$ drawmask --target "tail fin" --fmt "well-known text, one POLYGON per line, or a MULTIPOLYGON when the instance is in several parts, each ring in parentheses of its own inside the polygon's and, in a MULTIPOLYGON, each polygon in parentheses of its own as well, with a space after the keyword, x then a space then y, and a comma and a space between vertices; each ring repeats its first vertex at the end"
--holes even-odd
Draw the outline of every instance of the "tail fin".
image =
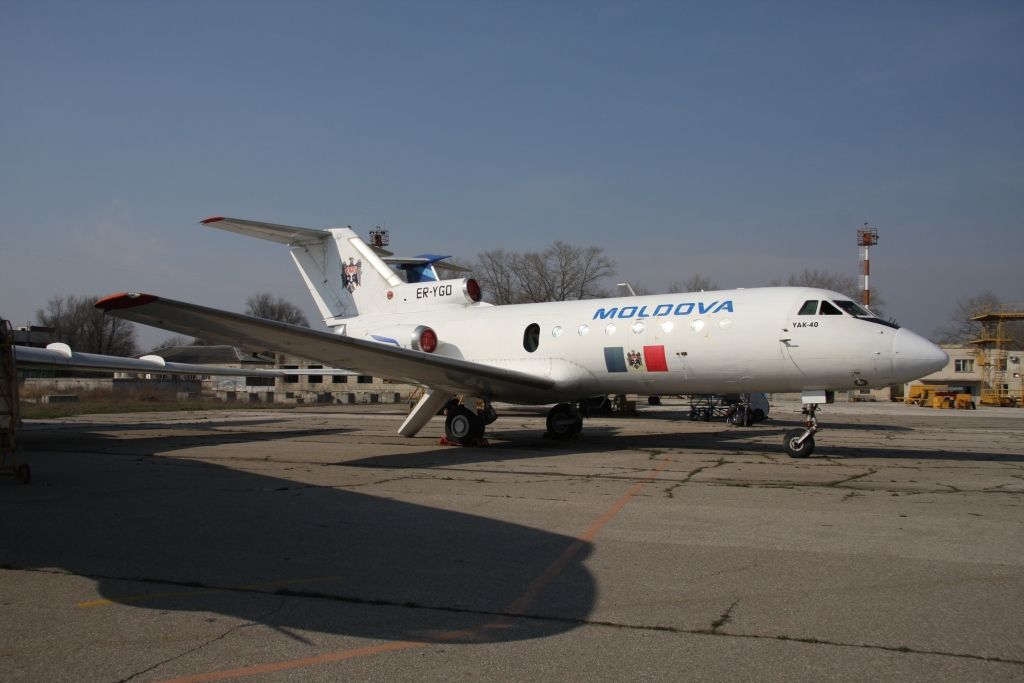
POLYGON ((343 319, 374 312, 383 308, 388 288, 404 284, 404 280, 365 242, 351 228, 337 228, 322 230, 285 226, 233 218, 211 217, 200 222, 204 225, 288 245, 295 263, 328 326, 341 324, 343 319))

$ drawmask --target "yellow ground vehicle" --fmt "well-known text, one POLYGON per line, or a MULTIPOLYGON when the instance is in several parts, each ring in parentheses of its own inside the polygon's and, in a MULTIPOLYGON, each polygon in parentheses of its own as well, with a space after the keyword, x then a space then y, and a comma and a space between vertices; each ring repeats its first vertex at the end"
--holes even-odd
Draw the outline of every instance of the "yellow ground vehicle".
POLYGON ((921 406, 942 409, 976 409, 972 394, 944 385, 922 385, 911 385, 908 389, 905 399, 905 403, 921 406))

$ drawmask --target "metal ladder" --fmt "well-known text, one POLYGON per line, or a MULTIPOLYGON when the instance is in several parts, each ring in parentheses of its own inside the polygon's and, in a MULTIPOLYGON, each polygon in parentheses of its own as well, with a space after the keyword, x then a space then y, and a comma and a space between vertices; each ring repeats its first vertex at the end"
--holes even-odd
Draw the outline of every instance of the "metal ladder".
POLYGON ((13 332, 9 321, 0 319, 0 474, 11 474, 21 483, 29 483, 31 476, 30 467, 24 463, 17 463, 16 459, 20 452, 18 437, 18 430, 20 426, 20 417, 18 391, 18 381, 14 348, 13 332))

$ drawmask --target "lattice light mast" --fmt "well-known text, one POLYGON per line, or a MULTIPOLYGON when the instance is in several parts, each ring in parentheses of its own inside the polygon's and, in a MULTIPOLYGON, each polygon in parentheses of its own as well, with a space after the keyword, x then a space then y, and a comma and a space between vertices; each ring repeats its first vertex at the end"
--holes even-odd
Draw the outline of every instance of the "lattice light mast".
POLYGON ((863 227, 857 230, 857 242, 861 249, 862 262, 861 273, 861 278, 862 299, 865 306, 871 306, 869 278, 870 271, 869 248, 877 244, 879 238, 877 228, 869 227, 868 223, 864 223, 863 227))
POLYGON ((389 245, 389 230, 383 229, 379 226, 376 226, 376 229, 369 232, 369 243, 374 247, 382 248, 389 245))

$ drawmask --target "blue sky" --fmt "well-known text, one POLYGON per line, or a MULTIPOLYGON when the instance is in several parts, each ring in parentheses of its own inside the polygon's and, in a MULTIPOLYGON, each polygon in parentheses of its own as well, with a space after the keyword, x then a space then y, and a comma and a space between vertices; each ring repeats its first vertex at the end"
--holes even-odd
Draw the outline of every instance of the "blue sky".
MULTIPOLYGON (((0 315, 23 324, 53 295, 144 291, 239 311, 254 291, 270 290, 314 312, 284 247, 197 226, 207 215, 225 215, 313 227, 391 228, 393 246, 402 253, 441 252, 469 258, 491 248, 540 249, 556 239, 603 247, 618 263, 617 279, 640 283, 654 291, 699 272, 726 287, 763 285, 808 267, 857 274, 856 228, 868 220, 882 235, 873 255, 872 278, 899 322, 926 334, 942 323, 957 299, 990 288, 1006 301, 1024 301, 1022 229, 1024 206, 1024 4, 1017 2, 735 3, 629 2, 68 2, 0 0, 0 315)), ((154 330, 141 335, 145 344, 168 336, 154 330)))

